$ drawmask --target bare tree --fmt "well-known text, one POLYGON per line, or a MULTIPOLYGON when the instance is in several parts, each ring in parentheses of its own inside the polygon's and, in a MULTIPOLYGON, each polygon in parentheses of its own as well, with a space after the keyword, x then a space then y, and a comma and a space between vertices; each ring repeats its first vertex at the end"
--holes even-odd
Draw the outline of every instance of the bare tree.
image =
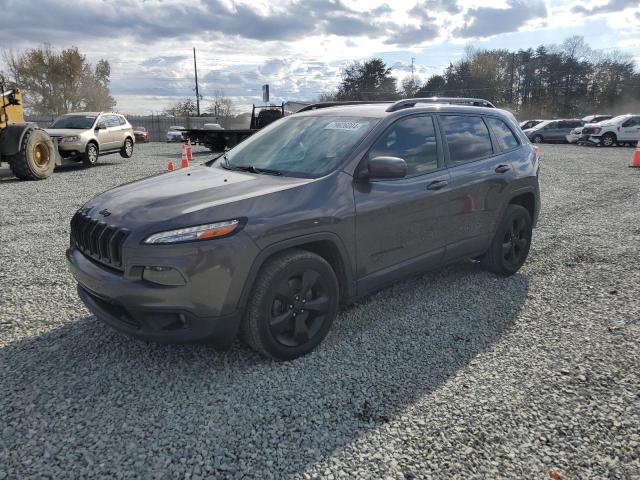
POLYGON ((188 98, 183 101, 178 101, 164 110, 164 114, 171 116, 181 116, 179 117, 197 116, 197 108, 195 100, 188 98))
POLYGON ((76 47, 58 51, 47 44, 16 54, 10 51, 4 51, 4 60, 8 67, 8 72, 13 82, 25 92, 25 106, 35 113, 60 115, 71 111, 86 110, 111 110, 116 102, 110 94, 109 88, 110 66, 106 60, 100 60, 94 69, 76 47))
POLYGON ((401 87, 401 93, 402 97, 406 98, 410 98, 415 97, 418 91, 421 87, 421 83, 412 76, 407 76, 402 80, 401 87))
POLYGON ((213 93, 211 105, 209 107, 210 112, 208 113, 211 115, 217 117, 220 122, 225 122, 231 117, 233 108, 233 102, 230 98, 226 96, 224 91, 220 89, 216 89, 213 93))

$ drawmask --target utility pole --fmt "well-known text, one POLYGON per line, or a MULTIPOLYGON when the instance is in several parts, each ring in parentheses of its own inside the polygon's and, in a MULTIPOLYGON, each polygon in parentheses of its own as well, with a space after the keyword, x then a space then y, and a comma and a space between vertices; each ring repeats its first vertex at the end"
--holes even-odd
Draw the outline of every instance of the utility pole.
POLYGON ((411 59, 411 77, 413 82, 415 82, 414 75, 414 63, 415 59, 413 56, 411 59))
POLYGON ((193 51, 194 61, 195 83, 196 100, 197 110, 197 115, 199 118, 200 114, 200 98, 198 86, 197 64, 196 61, 196 50, 194 46, 193 51))

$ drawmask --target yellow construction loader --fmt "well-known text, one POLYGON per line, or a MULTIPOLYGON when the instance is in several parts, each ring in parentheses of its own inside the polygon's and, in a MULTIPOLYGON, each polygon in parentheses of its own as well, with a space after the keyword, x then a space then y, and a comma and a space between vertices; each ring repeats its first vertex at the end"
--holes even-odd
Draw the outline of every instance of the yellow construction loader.
POLYGON ((25 124, 21 92, 16 88, 5 91, 4 87, 0 85, 0 164, 6 161, 16 177, 25 180, 36 180, 48 178, 53 172, 55 166, 59 161, 57 146, 45 131, 33 125, 25 124))

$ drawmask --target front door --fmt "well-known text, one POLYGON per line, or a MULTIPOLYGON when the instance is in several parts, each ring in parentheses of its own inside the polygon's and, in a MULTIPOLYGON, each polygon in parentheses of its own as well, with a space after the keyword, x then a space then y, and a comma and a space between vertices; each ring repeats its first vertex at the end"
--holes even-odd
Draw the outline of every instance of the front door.
POLYGON ((622 123, 619 133, 618 138, 619 141, 629 142, 630 141, 638 141, 640 138, 640 117, 632 117, 622 123))
POLYGON ((386 130, 364 158, 363 162, 378 156, 390 156, 402 158, 406 161, 408 169, 406 177, 401 179, 354 181, 354 194, 356 209, 356 240, 359 293, 379 287, 411 271, 427 269, 438 264, 443 258, 447 235, 444 223, 448 213, 450 199, 449 174, 444 167, 441 144, 432 116, 418 115, 399 119, 386 130))

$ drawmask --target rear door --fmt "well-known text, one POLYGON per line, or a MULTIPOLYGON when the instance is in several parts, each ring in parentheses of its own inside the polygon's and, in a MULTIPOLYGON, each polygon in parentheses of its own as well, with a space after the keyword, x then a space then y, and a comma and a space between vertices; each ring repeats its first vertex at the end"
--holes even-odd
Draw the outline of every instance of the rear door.
POLYGON ((632 117, 622 123, 618 137, 618 140, 627 142, 628 141, 638 141, 640 138, 640 116, 635 116, 637 117, 632 117))
POLYGON ((108 145, 107 149, 111 150, 116 149, 121 147, 121 142, 120 140, 122 128, 120 124, 120 118, 116 115, 106 115, 107 133, 107 137, 108 145))
POLYGON ((446 260, 482 253, 487 247, 492 238, 503 198, 503 193, 514 176, 513 166, 509 160, 509 152, 521 145, 508 126, 499 118, 487 117, 486 123, 481 115, 442 114, 438 118, 445 146, 445 157, 451 176, 451 186, 453 195, 452 208, 448 220, 449 224, 450 240, 447 247, 446 260), (492 134, 488 126, 489 122, 497 122, 495 128, 500 133, 492 134), (499 146, 499 142, 506 142, 504 149, 499 146), (507 139, 507 133, 511 138, 507 139))
POLYGON ((356 210, 357 263, 360 293, 377 288, 413 270, 423 270, 439 264, 442 259, 447 239, 447 232, 444 226, 449 213, 451 196, 449 184, 449 174, 444 165, 442 147, 433 116, 429 115, 417 115, 400 118, 386 129, 369 151, 361 164, 377 156, 391 156, 403 158, 408 166, 407 176, 401 179, 354 181, 354 195, 356 210))

